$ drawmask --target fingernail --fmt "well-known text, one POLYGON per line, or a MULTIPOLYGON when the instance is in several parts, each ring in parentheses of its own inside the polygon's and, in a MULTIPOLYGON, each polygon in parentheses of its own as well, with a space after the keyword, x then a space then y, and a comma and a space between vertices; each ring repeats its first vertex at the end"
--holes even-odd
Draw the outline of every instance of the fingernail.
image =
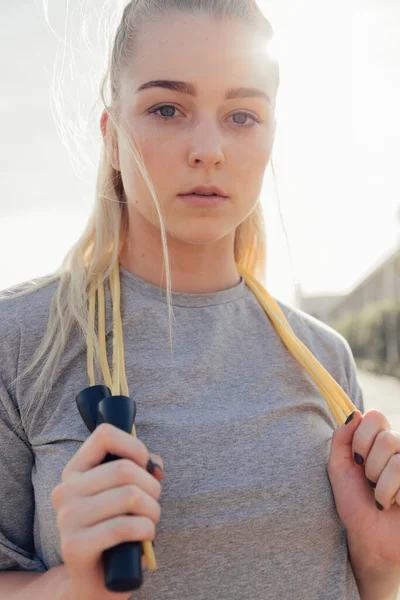
POLYGON ((155 465, 151 459, 149 459, 147 465, 147 471, 151 474, 152 474, 153 476, 154 472, 155 465))
POLYGON ((348 424, 352 419, 355 413, 355 411, 349 415, 345 422, 345 424, 348 424))
POLYGON ((368 479, 367 480, 371 487, 375 489, 377 484, 368 479))
POLYGON ((375 501, 376 507, 379 509, 377 510, 383 511, 384 509, 384 507, 377 501, 375 501))
POLYGON ((359 465, 362 465, 364 462, 364 460, 362 456, 357 453, 354 453, 354 458, 355 462, 359 465))
POLYGON ((155 543, 153 540, 152 543, 153 547, 155 547, 155 543))
POLYGON ((147 464, 147 470, 150 474, 154 475, 155 469, 158 469, 161 474, 163 474, 163 471, 160 465, 154 462, 150 459, 149 460, 147 464))

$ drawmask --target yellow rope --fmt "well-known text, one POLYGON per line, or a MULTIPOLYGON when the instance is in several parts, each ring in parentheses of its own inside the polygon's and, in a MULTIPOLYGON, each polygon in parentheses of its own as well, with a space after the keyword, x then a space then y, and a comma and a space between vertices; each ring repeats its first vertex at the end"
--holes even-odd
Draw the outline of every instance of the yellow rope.
MULTIPOLYGON (((237 270, 258 300, 288 349, 312 378, 323 396, 338 427, 342 425, 350 414, 357 409, 342 388, 294 333, 279 306, 257 279, 255 279, 247 269, 237 263, 237 270)), ((98 326, 101 367, 105 384, 112 390, 112 395, 124 395, 129 397, 129 393, 125 370, 123 336, 120 306, 120 289, 119 262, 117 260, 109 281, 113 308, 113 377, 111 377, 107 358, 105 332, 104 288, 103 284, 97 286, 99 307, 98 314, 98 326)), ((94 377, 93 352, 94 319, 96 295, 94 281, 90 285, 89 308, 89 323, 87 339, 87 367, 90 386, 95 385, 94 377)), ((148 570, 156 570, 157 566, 153 547, 151 541, 143 541, 142 544, 148 570)), ((130 434, 137 437, 134 423, 130 434)), ((393 497, 392 504, 396 501, 393 497)))
POLYGON ((287 347, 314 380, 323 395, 338 426, 342 425, 346 419, 356 408, 344 391, 335 380, 324 368, 309 350, 297 337, 294 333, 279 306, 260 283, 245 269, 238 265, 238 271, 244 278, 248 287, 252 290, 272 322, 287 347))
MULTIPOLYGON (((125 372, 122 327, 120 308, 120 292, 119 263, 117 262, 109 280, 113 305, 113 377, 111 378, 107 359, 105 333, 104 287, 103 285, 98 286, 98 298, 99 302, 98 321, 100 358, 103 376, 105 383, 110 389, 113 395, 125 395, 129 397, 128 387, 125 372)), ((95 295, 94 284, 91 284, 91 288, 89 302, 89 324, 87 342, 87 347, 89 386, 95 385, 93 360, 93 340, 95 305, 95 295)), ((153 547, 151 541, 146 540, 142 542, 143 551, 146 561, 147 568, 152 571, 157 570, 157 565, 153 547)), ((131 432, 134 437, 137 437, 134 423, 131 432)))

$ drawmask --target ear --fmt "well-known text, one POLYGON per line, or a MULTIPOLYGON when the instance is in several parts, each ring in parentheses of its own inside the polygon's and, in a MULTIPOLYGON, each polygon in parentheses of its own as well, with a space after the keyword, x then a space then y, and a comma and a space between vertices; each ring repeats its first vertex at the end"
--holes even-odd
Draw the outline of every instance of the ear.
POLYGON ((112 165, 115 170, 120 171, 119 153, 118 142, 114 133, 111 133, 111 135, 107 135, 107 130, 109 118, 108 111, 104 110, 101 116, 100 123, 100 127, 103 138, 107 149, 108 149, 111 162, 112 165))

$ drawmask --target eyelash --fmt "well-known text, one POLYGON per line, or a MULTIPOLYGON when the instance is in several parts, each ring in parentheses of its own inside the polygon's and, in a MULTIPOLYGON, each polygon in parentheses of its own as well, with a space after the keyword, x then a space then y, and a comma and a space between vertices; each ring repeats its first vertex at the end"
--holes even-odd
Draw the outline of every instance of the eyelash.
MULTIPOLYGON (((255 123, 260 123, 262 122, 252 115, 252 114, 245 111, 239 111, 233 114, 244 114, 249 117, 254 121, 253 124, 249 125, 245 125, 237 124, 240 128, 250 128, 255 127, 255 123)), ((176 109, 174 110, 178 110, 175 106, 171 105, 163 105, 153 109, 149 110, 147 114, 151 114, 155 115, 157 112, 166 107, 170 107, 176 109)), ((161 118, 165 121, 172 120, 174 120, 173 117, 164 117, 161 115, 155 118, 161 118)))

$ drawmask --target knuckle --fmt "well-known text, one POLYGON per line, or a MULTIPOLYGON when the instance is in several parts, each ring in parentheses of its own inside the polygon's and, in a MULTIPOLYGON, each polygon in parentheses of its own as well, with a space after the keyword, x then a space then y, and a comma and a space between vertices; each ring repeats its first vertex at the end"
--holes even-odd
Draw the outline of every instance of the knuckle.
POLYGON ((375 408, 371 408, 365 412, 364 417, 366 417, 366 416, 378 419, 382 418, 383 414, 381 411, 375 408))
POLYGON ((93 436, 97 442, 103 443, 109 439, 113 432, 113 426, 108 423, 103 422, 95 428, 93 435, 93 436))
POLYGON ((393 435, 391 431, 387 430, 383 430, 385 431, 382 431, 378 434, 379 442, 385 449, 390 451, 392 450, 396 450, 397 448, 398 442, 397 438, 393 435))
POLYGON ((75 515, 78 514, 77 507, 75 503, 71 504, 62 506, 59 510, 57 514, 57 526, 60 530, 64 528, 72 523, 75 515))
POLYGON ((136 504, 138 499, 141 495, 139 488, 135 485, 133 484, 125 487, 123 491, 123 495, 125 503, 129 503, 133 500, 134 504, 136 504))
POLYGON ((116 473, 117 481, 120 483, 129 483, 133 481, 135 472, 135 467, 132 460, 127 459, 120 459, 114 462, 114 468, 116 473))
POLYGON ((375 427, 387 427, 389 424, 385 416, 379 409, 373 408, 367 411, 364 415, 364 419, 365 419, 375 425, 375 427))

